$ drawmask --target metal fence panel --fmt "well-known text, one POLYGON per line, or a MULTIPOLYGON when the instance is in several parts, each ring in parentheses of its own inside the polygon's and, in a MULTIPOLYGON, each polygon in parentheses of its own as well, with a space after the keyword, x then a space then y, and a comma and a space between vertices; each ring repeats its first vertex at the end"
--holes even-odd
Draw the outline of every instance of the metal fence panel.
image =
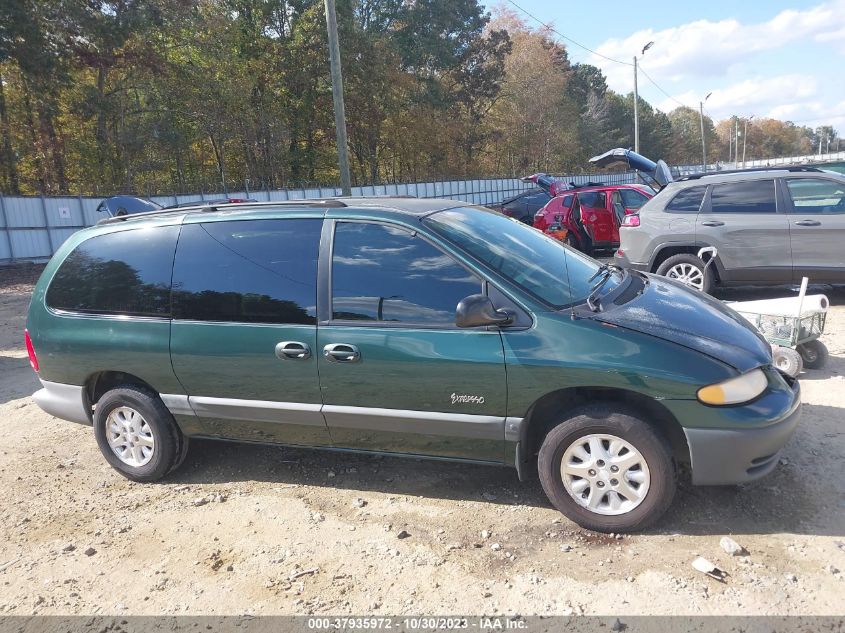
MULTIPOLYGON (((103 217, 96 210, 102 198, 72 197, 0 196, 0 264, 18 260, 48 259, 74 231, 95 224, 103 217)), ((358 186, 352 188, 352 196, 410 196, 424 198, 452 198, 472 204, 495 205, 505 199, 533 188, 533 183, 514 178, 483 179, 422 182, 418 183, 358 186)), ((262 201, 279 201, 328 198, 341 195, 341 189, 332 187, 293 189, 205 193, 151 197, 162 205, 183 204, 228 197, 250 198, 262 201)), ((817 161, 845 161, 845 151, 826 155, 750 160, 745 162, 747 167, 759 167, 796 164, 817 161)), ((600 174, 583 174, 559 177, 562 181, 583 184, 592 181, 600 181, 610 185, 638 182, 634 172, 600 174)), ((701 172, 701 165, 673 166, 673 172, 680 176, 701 172)), ((708 165, 708 172, 735 166, 731 164, 708 165)))

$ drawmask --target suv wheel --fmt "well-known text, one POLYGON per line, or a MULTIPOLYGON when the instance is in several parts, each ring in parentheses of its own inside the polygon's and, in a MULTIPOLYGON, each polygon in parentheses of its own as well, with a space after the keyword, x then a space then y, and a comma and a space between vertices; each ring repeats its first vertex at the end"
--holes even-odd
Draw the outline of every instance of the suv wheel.
POLYGON ((94 417, 94 429, 97 442, 102 454, 112 467, 129 479, 140 482, 154 481, 163 477, 181 463, 187 448, 187 438, 183 437, 170 413, 158 396, 136 386, 124 386, 109 391, 97 402, 94 417))
POLYGON ((670 451, 662 437, 634 414, 609 408, 604 405, 587 405, 576 410, 571 417, 551 430, 541 446, 538 461, 538 469, 543 488, 553 505, 569 518, 584 528, 602 532, 634 531, 643 529, 661 517, 670 505, 674 495, 676 483, 674 466, 670 451))
POLYGON ((661 263, 656 272, 660 275, 677 280, 692 288, 709 294, 713 288, 713 281, 712 272, 706 271, 704 262, 695 255, 683 253, 669 257, 661 263))

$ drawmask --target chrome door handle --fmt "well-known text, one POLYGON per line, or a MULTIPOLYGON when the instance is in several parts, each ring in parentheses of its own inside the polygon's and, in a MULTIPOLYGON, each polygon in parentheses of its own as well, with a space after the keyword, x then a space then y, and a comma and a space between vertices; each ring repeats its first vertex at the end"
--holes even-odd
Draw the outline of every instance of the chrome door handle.
POLYGON ((323 352, 324 357, 329 361, 333 362, 346 363, 358 362, 361 356, 358 348, 354 345, 339 343, 334 344, 329 344, 324 347, 323 352))
POLYGON ((707 220, 700 223, 704 226, 713 227, 723 226, 725 222, 714 220, 707 220))
POLYGON ((294 341, 284 341, 278 343, 275 348, 275 355, 280 359, 284 360, 288 359, 293 360, 305 360, 311 357, 311 350, 309 345, 305 343, 294 341))
POLYGON ((799 226, 820 226, 821 222, 814 220, 806 219, 804 220, 796 221, 795 224, 799 226))

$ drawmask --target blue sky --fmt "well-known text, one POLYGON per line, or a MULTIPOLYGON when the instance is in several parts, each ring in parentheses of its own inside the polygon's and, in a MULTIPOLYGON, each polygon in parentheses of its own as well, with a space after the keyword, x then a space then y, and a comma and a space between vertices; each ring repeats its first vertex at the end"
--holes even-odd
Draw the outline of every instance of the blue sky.
MULTIPOLYGON (((666 96, 641 73, 639 82, 640 96, 666 112, 682 103, 696 108, 700 99, 712 92, 704 111, 717 120, 735 115, 786 119, 811 127, 831 123, 845 136, 845 80, 842 69, 845 58, 845 0, 812 1, 756 0, 711 0, 705 3, 639 1, 635 2, 550 2, 546 0, 515 0, 520 6, 576 41, 609 57, 630 63, 648 41, 656 42, 640 59, 641 67, 671 98, 666 96)), ((625 93, 632 91, 633 68, 604 60, 564 40, 572 60, 601 66, 612 89, 625 93)), ((489 9, 501 6, 514 11, 534 27, 538 25, 506 0, 489 1, 489 9)))

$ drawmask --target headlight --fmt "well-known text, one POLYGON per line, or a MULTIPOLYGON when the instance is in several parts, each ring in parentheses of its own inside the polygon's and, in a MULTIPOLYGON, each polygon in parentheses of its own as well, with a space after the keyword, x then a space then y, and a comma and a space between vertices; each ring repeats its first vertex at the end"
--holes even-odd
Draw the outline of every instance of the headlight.
POLYGON ((759 368, 747 373, 720 383, 700 388, 697 394, 698 399, 705 404, 714 405, 731 405, 747 402, 759 396, 768 386, 768 380, 764 372, 759 368))

